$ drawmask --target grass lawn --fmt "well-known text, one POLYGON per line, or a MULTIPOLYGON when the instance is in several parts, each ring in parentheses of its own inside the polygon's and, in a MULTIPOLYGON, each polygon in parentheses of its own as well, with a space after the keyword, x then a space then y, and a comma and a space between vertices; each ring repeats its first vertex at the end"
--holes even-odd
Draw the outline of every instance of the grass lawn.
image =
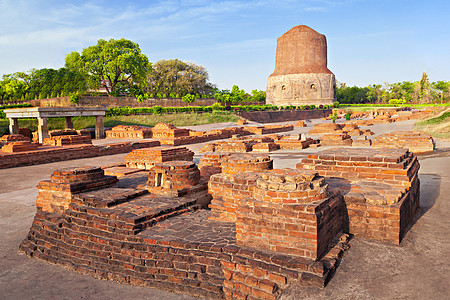
POLYGON ((416 123, 415 128, 417 130, 423 131, 437 138, 450 139, 450 110, 448 109, 442 113, 438 113, 437 116, 433 117, 427 119, 416 123))
MULTIPOLYGON (((104 123, 105 127, 112 127, 118 125, 136 125, 152 127, 158 123, 170 123, 176 126, 188 126, 206 124, 225 122, 236 122, 239 118, 239 117, 229 112, 217 111, 215 112, 199 114, 195 113, 163 114, 165 115, 141 115, 119 116, 104 117, 104 123)), ((75 129, 91 128, 95 128, 95 117, 73 117, 73 124, 75 129)), ((49 118, 48 121, 49 130, 64 129, 65 118, 49 118)), ((36 131, 38 126, 37 119, 19 119, 19 127, 26 127, 33 131, 36 131)), ((9 119, 0 119, 0 136, 8 133, 9 119)))

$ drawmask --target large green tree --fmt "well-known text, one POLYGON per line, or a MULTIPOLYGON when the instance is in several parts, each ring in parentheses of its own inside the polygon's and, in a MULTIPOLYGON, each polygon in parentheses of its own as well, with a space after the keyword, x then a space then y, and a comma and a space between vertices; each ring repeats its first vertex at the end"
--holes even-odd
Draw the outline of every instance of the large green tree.
POLYGON ((209 76, 207 70, 203 67, 190 62, 186 62, 176 59, 171 59, 169 60, 160 60, 155 63, 148 78, 148 91, 153 94, 160 94, 168 96, 174 96, 178 95, 180 97, 187 94, 198 95, 209 95, 214 86, 214 85, 209 82, 209 76))
POLYGON ((83 49, 81 54, 77 52, 72 52, 66 56, 66 67, 72 70, 79 71, 83 73, 87 76, 89 85, 91 89, 97 89, 103 86, 109 96, 115 95, 116 89, 129 87, 136 85, 143 87, 145 86, 147 77, 151 70, 151 64, 146 55, 143 54, 138 44, 129 40, 123 38, 118 40, 111 39, 108 41, 101 39, 93 46, 83 49))
POLYGON ((56 69, 47 68, 30 71, 29 93, 32 98, 47 98, 59 96, 67 96, 79 92, 85 92, 87 88, 86 78, 81 73, 64 68, 56 69))
POLYGON ((1 90, 0 88, 2 98, 8 100, 25 100, 24 98, 29 88, 30 77, 27 73, 23 72, 15 72, 17 73, 3 75, 2 77, 1 90))

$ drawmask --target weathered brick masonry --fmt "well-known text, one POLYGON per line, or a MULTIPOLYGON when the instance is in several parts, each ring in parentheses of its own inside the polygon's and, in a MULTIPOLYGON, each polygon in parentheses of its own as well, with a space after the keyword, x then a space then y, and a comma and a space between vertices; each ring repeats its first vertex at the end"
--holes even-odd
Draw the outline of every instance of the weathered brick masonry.
POLYGON ((152 138, 152 132, 151 128, 145 128, 140 126, 132 125, 119 125, 105 131, 106 138, 128 138, 139 139, 152 138))
MULTIPOLYGON (((123 176, 115 187, 72 193, 70 203, 59 206, 51 212, 39 206, 29 234, 20 247, 27 255, 66 267, 79 273, 130 284, 155 287, 212 299, 245 297, 256 299, 276 299, 283 288, 296 281, 309 285, 323 286, 332 273, 347 246, 345 240, 337 243, 322 259, 317 261, 292 255, 240 247, 236 242, 235 223, 211 220, 208 211, 200 210, 199 194, 195 192, 181 197, 159 195, 137 188, 144 179, 153 184, 156 171, 147 175, 143 172, 123 176)), ((93 181, 104 178, 96 168, 55 171, 51 183, 57 188, 79 183, 89 178, 93 181)), ((188 162, 170 162, 156 165, 163 169, 165 165, 171 166, 174 171, 183 170, 177 182, 182 185, 197 184, 198 176, 190 176, 192 165, 188 162)))
MULTIPOLYGON (((156 147, 132 151, 125 159, 128 165, 122 172, 119 180, 114 176, 106 176, 101 168, 78 168, 55 171, 50 180, 40 182, 36 216, 27 237, 19 248, 30 256, 57 264, 83 274, 135 285, 148 286, 214 299, 277 299, 283 290, 293 283, 323 287, 333 273, 348 245, 348 232, 361 237, 399 244, 418 206, 419 198, 418 159, 405 149, 333 149, 311 154, 293 169, 272 170, 273 163, 269 156, 261 154, 210 152, 203 157, 198 168, 192 161, 193 153, 184 147, 156 147), (210 210, 203 210, 209 204, 210 210)), ((104 167, 113 174, 115 167, 104 167)), ((246 141, 238 138, 233 141, 246 141)))
POLYGON ((422 132, 408 131, 396 131, 384 134, 377 137, 373 140, 372 146, 378 148, 408 149, 410 151, 417 154, 418 153, 433 152, 435 148, 435 142, 431 136, 422 132))
POLYGON ((192 161, 194 153, 185 147, 174 147, 161 146, 157 147, 147 148, 134 150, 125 156, 125 162, 127 167, 134 168, 144 169, 149 170, 157 163, 165 162, 170 161, 192 161))
POLYGON ((80 145, 74 145, 59 147, 41 147, 36 150, 31 150, 13 153, 0 152, 0 169, 5 168, 20 167, 18 166, 33 165, 75 159, 117 154, 130 152, 134 149, 159 146, 159 141, 142 141, 140 142, 126 142, 111 144, 100 146, 88 145, 84 144, 80 145))
POLYGON ((98 167, 92 167, 90 168, 74 168, 62 169, 54 172, 51 176, 51 180, 42 181, 38 183, 39 194, 36 200, 36 207, 44 211, 53 212, 63 211, 69 207, 69 205, 72 201, 72 195, 90 190, 97 189, 113 185, 118 181, 116 177, 112 176, 105 176, 103 170, 98 167))
POLYGON ((238 203, 245 198, 251 196, 257 177, 257 172, 259 172, 273 168, 273 162, 268 155, 232 154, 223 157, 221 167, 222 173, 210 176, 209 191, 213 198, 209 207, 211 208, 211 219, 221 221, 236 222, 236 212, 238 203))
MULTIPOLYGON (((289 169, 260 172, 257 176, 256 183, 252 190, 251 196, 236 200, 236 237, 238 245, 262 249, 309 258, 316 260, 321 258, 329 249, 331 242, 344 228, 344 204, 341 195, 337 194, 330 197, 323 177, 318 177, 316 172, 301 171, 289 169)), ((239 180, 235 177, 235 183, 239 180)))
POLYGON ((416 157, 406 150, 383 149, 339 148, 340 149, 326 150, 309 156, 296 166, 300 169, 313 170, 326 177, 332 191, 344 193, 349 220, 349 232, 363 237, 380 240, 397 244, 400 243, 406 231, 406 227, 410 223, 419 204, 419 189, 420 184, 418 176, 419 163, 416 157))

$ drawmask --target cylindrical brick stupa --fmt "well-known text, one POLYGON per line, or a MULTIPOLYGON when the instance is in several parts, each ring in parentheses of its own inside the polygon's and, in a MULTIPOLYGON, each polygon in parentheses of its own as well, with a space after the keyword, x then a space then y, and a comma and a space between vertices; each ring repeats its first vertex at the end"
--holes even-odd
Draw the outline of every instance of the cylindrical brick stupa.
POLYGON ((277 44, 275 70, 268 78, 266 93, 266 103, 276 105, 329 105, 336 101, 335 94, 335 76, 327 67, 327 46, 326 37, 305 25, 300 25, 294 27, 277 39, 277 44))

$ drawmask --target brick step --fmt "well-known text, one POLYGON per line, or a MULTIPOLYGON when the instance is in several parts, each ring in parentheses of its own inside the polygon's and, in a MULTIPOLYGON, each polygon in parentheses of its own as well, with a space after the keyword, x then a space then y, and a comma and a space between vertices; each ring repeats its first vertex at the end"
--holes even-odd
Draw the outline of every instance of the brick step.
POLYGON ((145 229, 171 217, 201 208, 197 203, 197 197, 192 197, 174 198, 152 194, 148 194, 148 190, 138 190, 114 188, 110 188, 76 195, 76 199, 75 203, 71 203, 69 209, 66 213, 71 217, 71 223, 89 227, 91 232, 93 228, 116 234, 133 235, 138 233, 145 229))
POLYGON ((75 203, 88 206, 90 207, 105 208, 111 207, 122 203, 130 201, 137 197, 148 193, 148 191, 143 189, 140 190, 136 189, 114 188, 108 188, 106 189, 98 190, 89 192, 81 193, 74 196, 75 203))

